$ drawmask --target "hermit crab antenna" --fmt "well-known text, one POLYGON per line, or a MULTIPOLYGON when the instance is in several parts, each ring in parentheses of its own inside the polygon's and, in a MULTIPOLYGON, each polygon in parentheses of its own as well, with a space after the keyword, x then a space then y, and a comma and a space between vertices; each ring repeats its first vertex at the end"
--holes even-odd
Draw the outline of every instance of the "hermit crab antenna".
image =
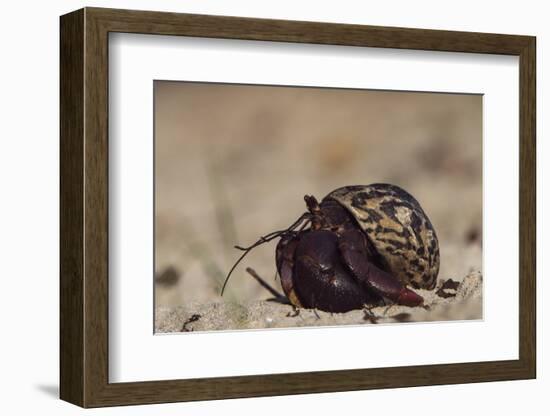
POLYGON ((251 250, 260 245, 270 241, 288 232, 288 230, 276 231, 278 232, 271 233, 266 236, 262 236, 257 242, 250 246, 246 248, 242 248, 237 246, 235 247, 245 252, 239 257, 230 270, 227 275, 221 290, 221 296, 223 296, 224 291, 227 284, 232 273, 238 265, 251 250))
POLYGON ((308 213, 304 213, 291 225, 287 229, 273 232, 261 237, 258 241, 251 245, 247 247, 237 246, 239 245, 233 246, 240 250, 245 251, 255 247, 271 240, 278 237, 283 234, 294 230, 303 222, 304 222, 303 226, 307 225, 307 221, 305 223, 304 220, 310 220, 311 215, 308 213))
POLYGON ((258 246, 268 242, 276 238, 291 232, 301 224, 305 220, 309 220, 311 214, 307 213, 304 213, 289 227, 287 229, 273 232, 259 238, 260 239, 250 246, 246 247, 234 246, 238 249, 244 251, 244 252, 237 260, 231 268, 227 275, 221 290, 221 296, 223 296, 224 291, 227 284, 231 275, 237 266, 251 250, 258 246))

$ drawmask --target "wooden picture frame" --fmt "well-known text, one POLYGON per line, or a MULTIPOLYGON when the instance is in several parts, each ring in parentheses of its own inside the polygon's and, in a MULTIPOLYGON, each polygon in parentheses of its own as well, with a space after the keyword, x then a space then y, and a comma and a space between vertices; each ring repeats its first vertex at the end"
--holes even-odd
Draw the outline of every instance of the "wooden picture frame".
POLYGON ((536 42, 534 37, 524 36, 322 23, 92 8, 86 8, 62 16, 60 21, 61 39, 60 61, 61 73, 60 109, 61 161, 60 326, 60 395, 62 399, 83 407, 92 407, 340 391, 524 379, 536 378, 536 312, 535 269, 536 237, 535 62, 536 42), (114 32, 304 43, 510 55, 519 56, 520 181, 519 320, 519 359, 515 360, 298 373, 123 383, 109 383, 108 374, 108 41, 109 32, 114 32))

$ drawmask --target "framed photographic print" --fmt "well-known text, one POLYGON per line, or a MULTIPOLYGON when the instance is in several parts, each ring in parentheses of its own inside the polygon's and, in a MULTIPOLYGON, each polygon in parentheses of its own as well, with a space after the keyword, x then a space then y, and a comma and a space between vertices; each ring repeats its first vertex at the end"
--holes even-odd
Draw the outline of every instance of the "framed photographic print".
POLYGON ((61 398, 84 407, 138 404, 535 378, 536 373, 535 290, 535 37, 91 8, 61 16, 61 398))

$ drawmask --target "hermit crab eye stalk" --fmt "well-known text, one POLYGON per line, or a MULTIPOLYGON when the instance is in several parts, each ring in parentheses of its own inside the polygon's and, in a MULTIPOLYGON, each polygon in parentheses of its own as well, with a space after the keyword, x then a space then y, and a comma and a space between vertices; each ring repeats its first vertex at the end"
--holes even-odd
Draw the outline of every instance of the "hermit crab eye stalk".
POLYGON ((321 209, 319 204, 317 200, 314 196, 310 195, 305 195, 304 198, 305 201, 308 209, 313 215, 318 215, 321 213, 321 209))
POLYGON ((251 250, 263 244, 271 241, 276 238, 281 237, 293 232, 297 228, 301 225, 301 230, 306 227, 310 220, 311 215, 309 212, 303 214, 290 226, 286 229, 272 232, 264 236, 262 236, 254 243, 247 247, 243 247, 237 245, 233 247, 244 252, 237 260, 228 272, 221 290, 221 296, 223 296, 224 291, 227 284, 232 273, 238 265, 251 250))

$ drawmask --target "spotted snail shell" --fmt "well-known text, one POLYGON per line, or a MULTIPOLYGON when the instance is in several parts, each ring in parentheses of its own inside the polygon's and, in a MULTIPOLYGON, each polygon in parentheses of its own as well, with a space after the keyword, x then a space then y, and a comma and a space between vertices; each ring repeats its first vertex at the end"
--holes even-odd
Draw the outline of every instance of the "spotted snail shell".
POLYGON ((399 279, 403 284, 417 288, 434 289, 439 270, 440 258, 438 240, 433 226, 417 200, 406 191, 397 186, 388 184, 372 184, 370 185, 347 186, 335 190, 326 196, 324 200, 332 199, 338 202, 351 213, 368 238, 371 251, 374 251, 374 260, 383 269, 389 272, 399 279))

